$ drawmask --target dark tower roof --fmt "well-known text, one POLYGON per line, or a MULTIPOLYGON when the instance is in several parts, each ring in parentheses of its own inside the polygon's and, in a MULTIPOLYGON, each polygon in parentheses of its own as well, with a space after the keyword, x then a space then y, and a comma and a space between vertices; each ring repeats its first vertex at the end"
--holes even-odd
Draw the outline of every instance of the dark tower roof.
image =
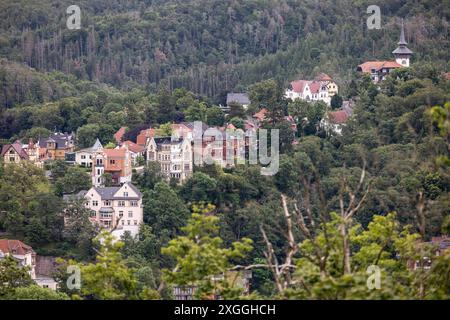
POLYGON ((399 40, 398 45, 398 47, 392 52, 394 55, 399 54, 407 54, 411 55, 413 53, 410 49, 406 47, 407 43, 405 39, 404 29, 403 18, 402 20, 401 31, 399 40))

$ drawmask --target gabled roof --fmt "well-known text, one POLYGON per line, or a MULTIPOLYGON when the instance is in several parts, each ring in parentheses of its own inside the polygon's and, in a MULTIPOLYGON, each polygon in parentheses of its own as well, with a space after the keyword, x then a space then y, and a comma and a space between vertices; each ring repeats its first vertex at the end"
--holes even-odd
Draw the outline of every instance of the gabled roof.
POLYGON ((97 151, 101 149, 103 149, 103 146, 97 137, 96 141, 91 147, 79 150, 79 152, 93 152, 97 151))
POLYGON ((1 156, 3 157, 11 148, 15 150, 15 152, 19 155, 21 159, 28 160, 28 155, 26 152, 22 147, 22 145, 18 142, 14 142, 16 143, 4 145, 1 150, 1 156))
POLYGON ((68 147, 73 145, 73 137, 71 134, 65 133, 57 132, 52 134, 48 137, 46 138, 39 139, 38 143, 41 148, 43 148, 47 147, 47 142, 54 142, 56 145, 56 149, 65 149, 68 147))
POLYGON ((142 194, 132 183, 128 182, 123 185, 125 185, 129 187, 136 193, 138 197, 129 197, 117 196, 116 193, 124 186, 106 187, 94 187, 94 189, 100 196, 102 200, 127 199, 131 199, 131 200, 139 198, 143 197, 142 196, 142 194))
POLYGON ((139 135, 138 135, 136 140, 136 144, 143 146, 145 146, 147 141, 147 138, 156 136, 155 135, 155 129, 152 128, 146 129, 140 131, 139 135))
POLYGON ((297 80, 292 82, 291 81, 291 86, 293 91, 299 93, 303 93, 303 91, 306 85, 309 84, 310 81, 304 80, 297 80))
POLYGON ((350 115, 347 111, 343 110, 336 110, 338 111, 333 111, 328 113, 328 115, 330 123, 337 124, 342 124, 346 123, 350 115))
POLYGON ((103 151, 109 159, 111 157, 118 158, 125 158, 126 154, 126 149, 122 148, 118 148, 120 149, 106 149, 103 151))
POLYGON ((12 255, 24 255, 30 253, 34 253, 33 249, 19 240, 1 239, 0 240, 0 249, 4 254, 8 253, 12 255))
POLYGON ((120 143, 122 140, 127 128, 125 127, 121 127, 114 135, 114 137, 117 143, 120 143))
POLYGON ((384 68, 392 69, 395 68, 399 68, 404 67, 400 64, 399 64, 395 61, 367 61, 362 64, 358 65, 358 70, 364 73, 371 73, 371 70, 374 69, 378 71, 384 68))
POLYGON ((229 105, 234 102, 235 103, 237 103, 241 105, 248 105, 250 104, 250 100, 247 93, 228 93, 227 96, 226 104, 229 105))
POLYGON ((144 151, 145 150, 145 146, 139 145, 129 140, 128 140, 123 143, 123 144, 127 146, 130 151, 134 153, 140 153, 144 151))
POLYGON ((321 83, 317 81, 312 81, 309 86, 310 86, 310 89, 311 93, 319 93, 321 87, 321 83))

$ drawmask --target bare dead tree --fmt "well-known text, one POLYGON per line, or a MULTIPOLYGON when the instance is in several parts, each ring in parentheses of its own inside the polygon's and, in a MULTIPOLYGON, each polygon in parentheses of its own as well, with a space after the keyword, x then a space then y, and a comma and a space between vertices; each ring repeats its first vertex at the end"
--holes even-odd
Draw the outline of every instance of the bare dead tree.
POLYGON ((350 190, 350 189, 346 180, 343 176, 341 183, 342 187, 339 196, 340 213, 341 217, 340 232, 342 237, 343 245, 343 264, 344 274, 350 274, 351 272, 350 247, 349 242, 348 227, 350 223, 352 218, 359 209, 365 200, 370 191, 370 182, 364 191, 363 191, 366 172, 365 168, 366 164, 364 161, 364 165, 360 177, 359 182, 355 190, 350 190), (345 206, 344 201, 344 194, 348 194, 349 198, 347 206, 345 206), (361 191, 363 194, 359 201, 357 200, 357 196, 361 191))

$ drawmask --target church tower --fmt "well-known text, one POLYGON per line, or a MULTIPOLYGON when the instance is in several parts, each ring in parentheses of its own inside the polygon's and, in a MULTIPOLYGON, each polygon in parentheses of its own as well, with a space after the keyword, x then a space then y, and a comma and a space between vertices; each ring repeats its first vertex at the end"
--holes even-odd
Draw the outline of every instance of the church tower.
POLYGON ((409 67, 410 63, 410 59, 412 55, 413 52, 408 48, 406 47, 407 43, 405 39, 403 20, 402 18, 402 21, 400 37, 398 44, 398 47, 392 52, 394 55, 397 63, 405 67, 409 67))

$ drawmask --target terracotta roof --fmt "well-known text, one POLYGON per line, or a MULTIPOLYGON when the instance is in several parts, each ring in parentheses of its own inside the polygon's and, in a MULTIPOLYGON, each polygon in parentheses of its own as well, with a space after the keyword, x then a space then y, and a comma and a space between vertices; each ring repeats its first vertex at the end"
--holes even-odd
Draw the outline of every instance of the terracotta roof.
POLYGON ((21 158, 26 160, 28 159, 28 155, 26 152, 22 147, 22 145, 18 142, 14 142, 16 143, 4 145, 2 148, 1 153, 2 158, 6 153, 8 151, 12 148, 15 150, 20 157, 21 158))
POLYGON ((136 144, 137 144, 141 146, 145 146, 146 144, 147 138, 152 137, 154 137, 155 133, 155 129, 150 128, 150 129, 141 130, 137 138, 136 144))
POLYGON ((145 150, 145 146, 142 146, 135 143, 129 140, 128 140, 123 143, 123 144, 127 146, 130 151, 134 153, 140 153, 144 151, 145 150))
POLYGON ((108 158, 111 157, 125 157, 126 153, 126 149, 122 148, 118 149, 105 149, 104 152, 108 158))
POLYGON ((311 93, 319 93, 321 85, 321 83, 317 81, 314 81, 309 84, 311 93))
POLYGON ((371 73, 371 70, 374 69, 378 71, 379 70, 383 68, 399 68, 404 67, 401 65, 394 61, 367 61, 362 64, 358 65, 358 70, 359 70, 365 73, 371 73))
POLYGON ((266 108, 262 108, 262 109, 253 115, 253 117, 258 119, 260 121, 264 121, 265 117, 266 112, 267 114, 267 110, 266 108))
POLYGON ((1 251, 6 254, 7 253, 14 255, 24 255, 30 253, 34 253, 33 249, 19 240, 1 239, 0 240, 0 251, 1 251))
POLYGON ((297 80, 292 82, 291 81, 292 90, 295 92, 302 93, 304 89, 304 87, 310 82, 306 80, 297 80))
POLYGON ((121 127, 114 135, 114 137, 117 143, 120 143, 122 141, 123 135, 124 135, 126 131, 126 127, 121 127))
POLYGON ((337 124, 341 124, 346 123, 349 117, 349 113, 344 110, 336 110, 338 111, 333 111, 328 113, 329 119, 331 123, 337 124))

